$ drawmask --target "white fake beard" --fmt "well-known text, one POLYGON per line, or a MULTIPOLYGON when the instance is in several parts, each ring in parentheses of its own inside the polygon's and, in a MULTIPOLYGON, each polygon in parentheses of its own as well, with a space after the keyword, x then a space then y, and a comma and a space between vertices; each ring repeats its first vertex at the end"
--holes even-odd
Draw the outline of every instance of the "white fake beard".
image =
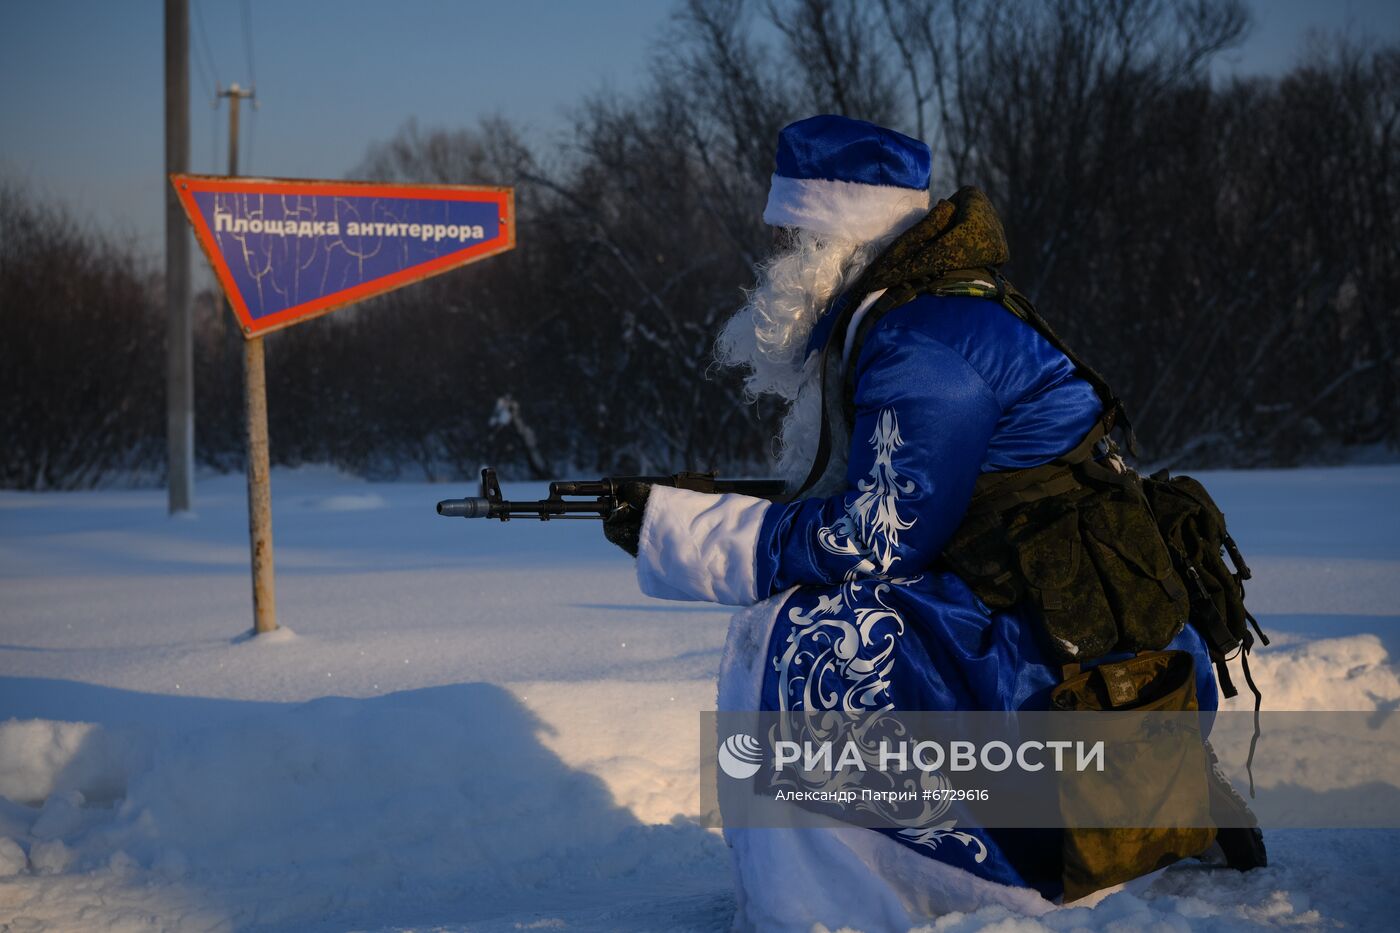
MULTIPOLYGON (((745 368, 744 389, 749 402, 770 394, 788 403, 773 450, 777 474, 791 484, 801 483, 810 468, 819 443, 821 419, 820 352, 803 359, 813 327, 830 305, 864 270, 889 241, 859 242, 824 236, 797 228, 791 245, 777 252, 757 267, 758 283, 746 292, 747 301, 725 324, 716 342, 715 357, 722 365, 745 368)), ((833 436, 832 459, 845 458, 846 439, 833 436)))

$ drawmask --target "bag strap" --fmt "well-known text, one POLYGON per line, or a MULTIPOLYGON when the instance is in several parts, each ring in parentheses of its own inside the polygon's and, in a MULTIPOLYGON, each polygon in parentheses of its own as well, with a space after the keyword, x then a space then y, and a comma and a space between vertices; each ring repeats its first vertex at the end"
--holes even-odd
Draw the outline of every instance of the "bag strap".
POLYGON ((1060 337, 1026 297, 1012 286, 997 269, 990 269, 998 288, 997 298, 1006 307, 1031 326, 1057 350, 1067 357, 1079 375, 1094 388, 1101 400, 1108 432, 1116 427, 1121 429, 1128 452, 1137 457, 1138 449, 1135 435, 1123 404, 1102 375, 1087 363, 1060 337))
POLYGON ((904 286, 900 286, 901 294, 891 295, 894 289, 886 292, 865 314, 858 325, 852 340, 848 366, 845 374, 843 396, 850 416, 854 393, 854 364, 859 358, 861 350, 869 333, 886 313, 922 294, 950 297, 974 297, 995 299, 999 293, 994 277, 985 269, 965 269, 910 283, 916 287, 904 293, 904 286), (884 302, 887 297, 893 300, 889 303, 884 302))
MULTIPOLYGON (((821 418, 818 448, 807 476, 795 491, 786 500, 790 502, 798 500, 822 478, 830 461, 832 444, 830 407, 831 401, 829 391, 833 377, 832 366, 833 355, 839 355, 848 329, 856 311, 870 290, 857 287, 851 291, 851 298, 844 303, 823 347, 819 366, 821 396, 820 400, 821 418)), ((938 281, 937 277, 921 277, 889 288, 879 297, 865 314, 867 320, 881 317, 890 310, 910 301, 926 288, 938 281)), ((857 350, 853 348, 852 355, 856 356, 857 350)))
MULTIPOLYGON (((1077 374, 1092 386, 1099 397, 1103 410, 1100 433, 1090 441, 1088 436, 1076 449, 1052 462, 1063 475, 1062 464, 1075 463, 1097 479, 1121 483, 1120 477, 1108 468, 1098 469, 1092 457, 1093 447, 1116 428, 1121 429, 1128 452, 1138 454, 1136 438, 1121 400, 1101 375, 1073 351, 1036 310, 1033 304, 1007 281, 995 267, 957 270, 943 275, 915 278, 887 289, 863 315, 851 344, 850 362, 857 360, 867 335, 885 314, 922 294, 987 298, 994 300, 1036 330, 1052 346, 1067 357, 1077 374)), ((820 481, 830 463, 832 443, 831 391, 833 382, 832 361, 844 346, 846 333, 866 293, 857 288, 843 305, 823 347, 820 365, 821 419, 817 453, 806 477, 787 501, 798 500, 820 481)), ((848 366, 842 380, 843 402, 848 420, 852 414, 854 391, 854 365, 848 366)), ((1045 474, 1024 480, 1027 486, 1052 481, 1056 490, 1072 488, 1064 475, 1051 476, 1045 474)), ((1032 498, 1042 497, 1029 492, 1032 498)))
POLYGON ((1043 465, 1015 470, 984 473, 975 480, 972 497, 966 512, 968 517, 1001 512, 1013 506, 1073 491, 1083 485, 1079 477, 1079 468, 1092 461, 1096 447, 1105 436, 1105 425, 1101 419, 1096 423, 1074 449, 1043 465))

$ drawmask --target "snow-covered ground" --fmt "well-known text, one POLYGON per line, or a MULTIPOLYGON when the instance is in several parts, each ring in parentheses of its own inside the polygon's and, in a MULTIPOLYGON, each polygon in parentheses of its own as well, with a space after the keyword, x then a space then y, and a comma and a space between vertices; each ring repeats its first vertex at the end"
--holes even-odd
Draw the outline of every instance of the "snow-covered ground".
MULTIPOLYGON (((469 522, 436 517, 434 503, 465 488, 420 484, 367 484, 326 470, 274 472, 278 612, 286 631, 252 640, 242 477, 207 478, 199 485, 197 517, 167 519, 161 490, 52 494, 0 493, 0 929, 178 929, 725 930, 734 904, 726 849, 718 835, 697 827, 699 715, 714 706, 714 680, 728 612, 704 605, 662 603, 638 595, 630 564, 590 523, 469 522)), ((1249 602, 1277 641, 1253 665, 1271 708, 1395 709, 1400 690, 1400 466, 1205 474, 1256 573, 1249 602)), ((1033 920, 990 912, 940 921, 937 930, 1393 929, 1400 914, 1400 831, 1289 830, 1270 834, 1271 868, 1246 875, 1182 864, 1143 889, 1033 920)), ((539 487, 508 486, 509 495, 535 495, 539 487)))

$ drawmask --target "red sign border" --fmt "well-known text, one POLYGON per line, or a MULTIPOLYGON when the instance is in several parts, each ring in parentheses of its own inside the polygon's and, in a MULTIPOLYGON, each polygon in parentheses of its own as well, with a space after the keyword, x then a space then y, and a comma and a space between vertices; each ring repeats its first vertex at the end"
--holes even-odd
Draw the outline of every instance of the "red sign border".
POLYGON ((202 248, 240 324, 245 339, 261 336, 329 313, 349 305, 510 250, 517 245, 513 187, 386 183, 300 179, 279 179, 201 175, 173 173, 168 177, 202 248), (426 198, 498 204, 501 230, 496 237, 379 278, 296 305, 254 320, 217 246, 216 236, 204 219, 193 197, 196 192, 230 193, 245 192, 276 195, 371 196, 406 198, 426 198))

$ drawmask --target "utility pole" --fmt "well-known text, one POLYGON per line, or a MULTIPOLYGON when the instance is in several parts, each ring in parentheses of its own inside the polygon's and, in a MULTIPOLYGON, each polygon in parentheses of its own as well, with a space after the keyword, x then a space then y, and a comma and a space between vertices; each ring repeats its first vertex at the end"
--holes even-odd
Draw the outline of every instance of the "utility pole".
MULTIPOLYGON (((255 635, 277 630, 270 495, 270 466, 267 413, 264 346, 262 336, 251 336, 244 340, 245 418, 247 437, 247 474, 251 564, 255 635)), ((238 175, 238 146, 240 105, 242 100, 254 98, 254 91, 242 89, 236 82, 225 91, 220 91, 218 97, 230 99, 228 176, 238 175)))
MULTIPOLYGON (((167 413, 168 510, 171 515, 193 508, 194 434, 193 351, 190 290, 189 232, 183 212, 173 186, 166 185, 167 413)), ((164 0, 165 101, 165 176, 188 171, 189 139, 189 19, 188 0, 164 0)))
POLYGON ((227 90, 218 91, 218 98, 229 98, 230 104, 228 170, 227 174, 234 177, 239 174, 238 165, 239 149, 238 142, 240 119, 240 104, 243 99, 253 99, 255 95, 255 89, 242 89, 238 83, 234 81, 227 90))

